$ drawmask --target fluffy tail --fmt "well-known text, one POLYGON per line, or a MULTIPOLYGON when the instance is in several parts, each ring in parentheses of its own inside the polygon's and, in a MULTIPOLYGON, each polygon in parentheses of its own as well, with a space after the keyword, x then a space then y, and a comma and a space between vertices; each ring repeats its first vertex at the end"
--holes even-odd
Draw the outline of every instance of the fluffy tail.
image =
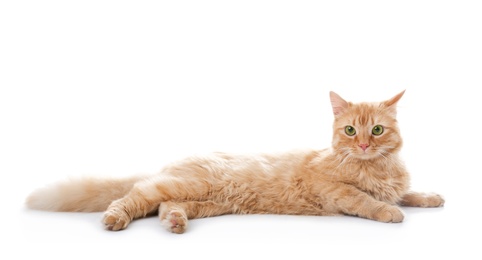
POLYGON ((30 194, 26 201, 27 206, 32 209, 51 211, 76 212, 97 212, 106 210, 111 202, 122 197, 127 194, 134 184, 146 176, 137 176, 128 178, 116 179, 84 178, 80 179, 72 179, 39 189, 30 194))

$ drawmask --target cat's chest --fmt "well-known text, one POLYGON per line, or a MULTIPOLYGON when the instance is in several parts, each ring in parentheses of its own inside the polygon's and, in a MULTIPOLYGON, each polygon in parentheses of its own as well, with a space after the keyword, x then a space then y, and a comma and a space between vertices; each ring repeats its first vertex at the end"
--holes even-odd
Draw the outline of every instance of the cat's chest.
POLYGON ((359 189, 379 200, 394 204, 398 202, 403 194, 405 193, 408 187, 408 179, 404 170, 399 168, 394 165, 382 165, 361 164, 357 165, 352 165, 348 170, 347 175, 352 177, 348 181, 359 189))

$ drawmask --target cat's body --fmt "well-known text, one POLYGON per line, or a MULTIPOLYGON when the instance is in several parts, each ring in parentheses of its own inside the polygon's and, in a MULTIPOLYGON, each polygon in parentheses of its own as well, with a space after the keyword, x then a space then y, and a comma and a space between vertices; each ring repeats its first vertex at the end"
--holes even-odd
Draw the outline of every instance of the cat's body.
POLYGON ((438 195, 409 192, 409 175, 398 156, 402 142, 396 120, 396 104, 404 92, 387 101, 373 104, 365 103, 356 104, 348 103, 332 91, 330 94, 335 117, 332 147, 318 151, 296 151, 280 154, 236 155, 217 153, 207 156, 192 157, 169 165, 156 175, 113 180, 89 178, 66 182, 34 192, 27 200, 28 207, 38 209, 60 211, 105 211, 103 222, 110 231, 124 229, 133 220, 158 211, 162 224, 172 232, 181 233, 185 231, 189 219, 228 214, 265 214, 331 215, 348 214, 385 222, 402 222, 403 215, 397 204, 424 207, 441 207, 445 201, 438 195))

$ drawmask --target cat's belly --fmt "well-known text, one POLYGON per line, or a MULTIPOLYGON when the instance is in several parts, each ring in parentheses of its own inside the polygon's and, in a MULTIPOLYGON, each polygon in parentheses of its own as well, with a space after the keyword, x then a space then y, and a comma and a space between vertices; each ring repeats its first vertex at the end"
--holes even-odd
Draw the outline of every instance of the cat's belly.
POLYGON ((256 206, 251 206, 245 207, 242 205, 238 208, 236 213, 245 214, 274 214, 297 215, 315 215, 319 216, 330 215, 338 215, 334 212, 326 211, 321 207, 317 207, 313 205, 308 203, 301 202, 296 204, 285 204, 283 205, 272 203, 268 205, 260 203, 256 206))
POLYGON ((211 199, 215 201, 231 208, 233 213, 240 214, 279 214, 302 215, 335 215, 338 213, 325 207, 321 203, 307 194, 301 194, 299 190, 285 189, 285 192, 280 192, 282 189, 267 185, 263 187, 254 187, 247 184, 243 184, 239 185, 235 183, 230 183, 225 185, 217 192, 213 193, 211 199))
POLYGON ((260 200, 253 204, 249 203, 233 204, 236 210, 235 213, 248 214, 276 214, 299 215, 335 215, 335 212, 328 211, 324 209, 321 205, 317 205, 303 200, 293 201, 289 203, 283 203, 278 201, 274 201, 266 200, 267 201, 260 200))

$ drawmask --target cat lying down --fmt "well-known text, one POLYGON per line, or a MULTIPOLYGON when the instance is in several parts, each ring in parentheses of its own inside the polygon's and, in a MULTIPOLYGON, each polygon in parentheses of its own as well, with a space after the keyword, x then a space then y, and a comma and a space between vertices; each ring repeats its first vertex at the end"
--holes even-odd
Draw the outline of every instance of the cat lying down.
POLYGON ((290 152, 280 154, 236 155, 218 153, 202 157, 193 157, 168 165, 157 175, 115 179, 86 178, 58 183, 33 192, 26 201, 29 208, 42 210, 88 212, 104 211, 103 222, 108 230, 121 230, 126 228, 131 221, 158 212, 161 223, 171 232, 184 233, 188 225, 188 220, 225 214, 250 214, 351 215, 383 222, 401 222, 405 218, 398 205, 420 207, 439 207, 444 205, 444 199, 439 195, 414 192, 410 190, 409 175, 398 155, 402 145, 402 141, 396 119, 396 105, 404 91, 390 99, 379 103, 355 103, 347 102, 334 92, 329 92, 334 115, 332 147, 321 150, 290 152))

